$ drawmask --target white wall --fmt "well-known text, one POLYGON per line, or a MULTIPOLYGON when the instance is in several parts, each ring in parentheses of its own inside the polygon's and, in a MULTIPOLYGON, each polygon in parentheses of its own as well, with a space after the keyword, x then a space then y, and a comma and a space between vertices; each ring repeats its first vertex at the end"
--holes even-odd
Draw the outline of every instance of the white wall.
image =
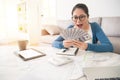
POLYGON ((5 26, 5 14, 4 5, 5 5, 4 1, 0 0, 0 32, 4 31, 4 27, 1 26, 5 26), (1 30, 1 28, 2 28, 2 29, 1 30))
POLYGON ((40 1, 36 0, 27 0, 27 6, 26 4, 27 9, 26 7, 27 21, 27 26, 28 30, 27 28, 29 34, 30 42, 28 43, 33 44, 34 44, 38 43, 39 39, 40 32, 39 19, 39 5, 38 7, 39 3, 38 2, 40 1))
POLYGON ((56 16, 56 7, 55 9, 56 5, 56 1, 54 0, 26 0, 27 2, 27 10, 26 8, 27 12, 27 16, 28 30, 29 35, 30 39, 30 43, 33 44, 39 43, 40 34, 40 30, 42 26, 42 24, 55 24, 56 16))
POLYGON ((3 31, 3 30, 8 30, 7 32, 12 32, 12 30, 15 31, 17 29, 17 7, 16 7, 17 6, 16 4, 17 4, 17 1, 16 0, 0 0, 0 26, 3 30, 0 31, 3 31), (11 29, 12 27, 13 29, 11 29), (3 27, 3 28, 2 27, 3 27), (10 30, 9 30, 10 29, 10 30))
POLYGON ((17 20, 17 2, 19 1, 15 0, 0 0, 0 43, 1 41, 5 42, 9 42, 11 39, 11 42, 13 38, 17 36, 16 34, 18 29, 17 20))
POLYGON ((55 24, 56 16, 56 0, 39 0, 42 2, 39 2, 39 11, 40 19, 40 23, 45 24, 55 24), (41 17, 41 15, 42 15, 42 16, 41 17))
POLYGON ((57 0, 56 4, 57 6, 56 11, 57 19, 62 20, 66 19, 65 20, 72 18, 71 17, 71 12, 74 5, 78 3, 84 3, 88 6, 89 10, 90 17, 103 17, 116 16, 120 16, 120 8, 119 10, 120 6, 120 0, 57 0))

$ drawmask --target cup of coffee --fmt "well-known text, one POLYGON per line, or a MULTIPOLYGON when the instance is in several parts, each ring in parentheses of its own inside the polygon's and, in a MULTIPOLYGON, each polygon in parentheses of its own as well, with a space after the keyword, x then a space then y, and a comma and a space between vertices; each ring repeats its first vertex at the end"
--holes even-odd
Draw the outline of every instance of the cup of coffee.
POLYGON ((19 40, 18 43, 19 49, 20 51, 28 49, 27 48, 28 40, 19 40))

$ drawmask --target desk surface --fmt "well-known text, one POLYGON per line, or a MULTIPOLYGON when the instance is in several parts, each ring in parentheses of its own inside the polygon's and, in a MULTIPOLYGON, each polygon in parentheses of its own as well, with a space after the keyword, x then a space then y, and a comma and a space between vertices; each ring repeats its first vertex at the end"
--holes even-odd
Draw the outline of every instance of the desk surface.
MULTIPOLYGON (((106 52, 108 53, 97 53, 93 52, 79 51, 77 55, 75 56, 68 56, 74 60, 73 62, 62 66, 55 66, 49 63, 48 59, 53 56, 55 56, 58 49, 53 48, 53 47, 48 46, 38 47, 34 47, 37 49, 45 53, 47 55, 43 57, 42 57, 27 61, 24 61, 20 58, 14 54, 14 51, 18 50, 16 46, 0 46, 0 80, 33 80, 69 80, 69 78, 71 75, 72 70, 74 65, 77 64, 83 67, 98 66, 118 65, 120 65, 120 55, 112 53, 106 52)), ((81 78, 83 79, 78 79, 81 80, 85 80, 85 78, 81 78)))

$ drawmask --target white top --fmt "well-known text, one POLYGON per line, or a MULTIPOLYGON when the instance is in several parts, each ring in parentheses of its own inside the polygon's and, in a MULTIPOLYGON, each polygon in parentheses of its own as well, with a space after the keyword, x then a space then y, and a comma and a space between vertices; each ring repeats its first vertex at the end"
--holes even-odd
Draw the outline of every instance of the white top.
POLYGON ((88 34, 90 35, 91 39, 87 40, 87 41, 84 42, 86 43, 92 43, 92 39, 93 35, 92 34, 91 25, 89 23, 89 27, 88 34))

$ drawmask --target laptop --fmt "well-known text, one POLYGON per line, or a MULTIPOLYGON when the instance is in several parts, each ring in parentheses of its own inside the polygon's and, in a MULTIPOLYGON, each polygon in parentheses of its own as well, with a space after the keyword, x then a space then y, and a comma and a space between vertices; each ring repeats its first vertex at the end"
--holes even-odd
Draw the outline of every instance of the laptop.
POLYGON ((89 67, 83 68, 83 71, 87 79, 88 80, 120 80, 120 66, 113 66, 109 67, 111 66, 107 66, 105 67, 89 67))

